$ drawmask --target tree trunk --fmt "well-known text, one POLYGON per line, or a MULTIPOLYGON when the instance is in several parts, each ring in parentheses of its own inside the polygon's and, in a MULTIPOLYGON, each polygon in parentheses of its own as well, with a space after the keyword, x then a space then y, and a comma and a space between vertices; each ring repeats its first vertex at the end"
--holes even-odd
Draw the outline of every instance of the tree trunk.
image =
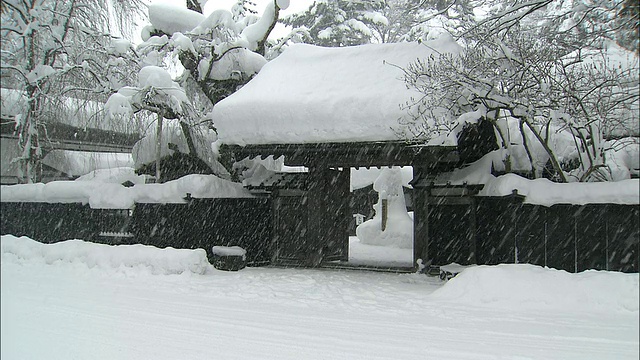
POLYGON ((191 133, 189 126, 186 122, 182 121, 180 121, 180 126, 187 143, 189 151, 189 154, 194 156, 198 156, 194 143, 192 134, 191 133))
POLYGON ((532 131, 534 135, 538 140, 543 147, 545 151, 549 155, 551 163, 554 169, 557 173, 563 183, 568 183, 567 179, 555 155, 544 139, 540 135, 527 119, 523 118, 518 119, 524 122, 532 131))
MULTIPOLYGON (((21 182, 26 183, 31 183, 41 181, 41 176, 38 176, 37 167, 40 160, 38 156, 42 153, 39 150, 38 125, 38 86, 28 83, 26 84, 27 104, 26 114, 23 114, 24 120, 21 125, 19 137, 19 142, 22 152, 20 159, 21 182)), ((26 70, 32 71, 35 67, 36 62, 35 47, 36 31, 32 30, 24 39, 26 52, 26 70)))

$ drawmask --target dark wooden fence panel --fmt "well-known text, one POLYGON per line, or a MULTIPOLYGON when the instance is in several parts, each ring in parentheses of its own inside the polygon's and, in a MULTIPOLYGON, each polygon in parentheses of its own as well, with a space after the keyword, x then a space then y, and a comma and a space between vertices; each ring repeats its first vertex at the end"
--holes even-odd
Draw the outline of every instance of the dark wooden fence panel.
MULTIPOLYGON (((507 197, 475 197, 476 225, 475 240, 476 264, 529 263, 574 272, 589 269, 638 272, 640 251, 640 206, 605 204, 574 205, 560 204, 549 207, 521 203, 521 198, 511 196, 507 197)), ((459 207, 441 202, 431 206, 429 213, 429 257, 436 266, 459 261, 468 254, 468 247, 459 246, 460 242, 450 242, 448 235, 453 234, 459 238, 466 236, 459 229, 447 234, 448 228, 456 229, 453 219, 463 226, 468 226, 470 217, 461 213, 459 207)))
POLYGON ((271 258, 272 218, 271 201, 266 198, 235 198, 231 199, 192 199, 186 204, 137 204, 133 213, 133 231, 136 238, 140 243, 160 247, 186 248, 190 249, 199 248, 205 249, 210 257, 212 246, 240 246, 247 250, 247 263, 254 264, 268 262, 271 258))
POLYGON ((516 234, 517 260, 521 263, 527 263, 544 266, 546 265, 546 257, 545 259, 546 249, 545 227, 547 219, 546 208, 541 206, 535 206, 527 204, 523 204, 517 207, 515 224, 516 234))
POLYGON ((212 246, 241 246, 247 250, 247 263, 252 264, 266 263, 271 259, 272 219, 271 201, 266 198, 235 198, 231 199, 193 199, 185 204, 137 204, 131 215, 128 210, 92 209, 88 205, 76 204, 26 203, 1 202, 1 234, 12 234, 18 236, 27 236, 35 240, 47 243, 71 239, 82 239, 88 241, 111 244, 130 244, 137 243, 164 248, 169 247, 190 249, 201 248, 206 250, 210 257, 212 246))
POLYGON ((515 202, 510 198, 478 198, 476 207, 477 229, 477 260, 479 264, 488 264, 492 265, 502 263, 510 263, 514 262, 515 256, 515 219, 514 215, 517 209, 520 204, 515 202))
POLYGON ((640 207, 636 206, 634 207, 618 205, 609 205, 607 221, 607 265, 609 270, 628 272, 639 272, 640 254, 640 207))
POLYGON ((473 237, 472 231, 472 227, 470 223, 472 209, 470 205, 456 205, 438 206, 430 205, 428 215, 429 224, 428 228, 430 239, 430 249, 432 256, 433 262, 439 264, 457 263, 465 265, 471 263, 471 245, 473 237))
POLYGON ((131 230, 139 243, 163 248, 170 246, 177 248, 200 248, 200 237, 193 236, 196 230, 193 226, 191 217, 195 215, 191 210, 188 204, 154 204, 140 203, 135 205, 133 216, 133 222, 131 230))
POLYGON ((546 235, 547 261, 546 266, 567 271, 574 272, 576 267, 575 248, 575 231, 576 227, 574 213, 572 205, 555 205, 547 209, 547 226, 546 235))
POLYGON ((100 230, 95 221, 92 210, 89 206, 76 203, 63 204, 53 203, 34 203, 2 202, 0 210, 0 226, 2 234, 11 234, 17 236, 26 236, 45 243, 50 243, 63 240, 76 239, 85 239, 89 241, 95 240, 100 230))
POLYGON ((607 225, 606 227, 609 209, 608 205, 585 205, 577 208, 574 213, 575 222, 576 254, 576 271, 580 272, 589 269, 606 270, 607 266, 606 251, 607 225))

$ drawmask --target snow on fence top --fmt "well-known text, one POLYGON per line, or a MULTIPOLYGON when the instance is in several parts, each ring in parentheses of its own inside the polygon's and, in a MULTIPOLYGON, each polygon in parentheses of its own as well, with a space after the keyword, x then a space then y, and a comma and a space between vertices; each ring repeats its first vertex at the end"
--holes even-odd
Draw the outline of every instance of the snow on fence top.
POLYGON ((224 198, 253 197, 250 193, 239 184, 219 178, 213 175, 197 175, 193 174, 161 184, 137 184, 132 187, 125 187, 117 183, 110 183, 98 181, 56 181, 45 184, 41 183, 1 186, 0 198, 1 202, 37 202, 60 203, 78 203, 89 204, 91 208, 106 209, 129 209, 136 203, 184 203, 187 192, 194 198, 224 198))
POLYGON ((525 196, 525 203, 549 206, 557 204, 569 204, 580 205, 601 203, 622 204, 632 205, 640 203, 640 182, 637 178, 614 182, 558 183, 554 183, 547 179, 541 179, 529 180, 514 174, 507 174, 493 179, 486 184, 484 189, 480 192, 480 196, 506 196, 516 189, 519 194, 525 196))
POLYGON ((340 48, 326 48, 302 44, 293 45, 277 58, 264 66, 257 76, 237 92, 215 105, 213 112, 213 118, 221 141, 227 144, 270 144, 398 140, 399 120, 405 113, 400 106, 421 95, 416 91, 407 88, 402 78, 403 68, 416 61, 440 53, 459 53, 463 49, 450 37, 444 36, 439 39, 421 43, 372 44, 340 48))
POLYGON ((626 179, 621 181, 556 183, 544 178, 530 180, 515 174, 506 174, 497 177, 491 174, 493 164, 501 158, 497 150, 486 155, 480 160, 469 166, 439 175, 435 183, 456 185, 469 184, 483 184, 484 188, 479 192, 478 196, 506 196, 511 194, 514 190, 525 197, 524 202, 530 204, 548 206, 559 204, 572 204, 576 205, 595 204, 620 204, 633 205, 640 204, 640 179, 626 179))

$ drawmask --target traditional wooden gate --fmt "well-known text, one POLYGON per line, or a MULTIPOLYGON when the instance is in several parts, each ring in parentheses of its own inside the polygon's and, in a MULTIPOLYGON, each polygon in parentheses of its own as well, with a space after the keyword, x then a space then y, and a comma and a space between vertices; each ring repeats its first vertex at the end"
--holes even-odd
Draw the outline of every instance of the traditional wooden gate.
POLYGON ((295 174, 299 179, 294 189, 292 183, 282 182, 279 189, 273 191, 274 201, 274 212, 273 263, 284 265, 294 265, 317 266, 323 261, 348 260, 349 236, 348 231, 349 219, 349 169, 343 170, 326 170, 314 170, 304 174, 295 174))

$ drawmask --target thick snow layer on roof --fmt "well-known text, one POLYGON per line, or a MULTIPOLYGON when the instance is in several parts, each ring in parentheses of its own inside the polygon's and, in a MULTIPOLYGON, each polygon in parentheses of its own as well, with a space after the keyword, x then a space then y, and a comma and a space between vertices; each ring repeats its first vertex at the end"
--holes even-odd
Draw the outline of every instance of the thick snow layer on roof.
POLYGON ((400 106, 420 94, 404 85, 402 69, 418 59, 445 52, 459 53, 462 48, 449 37, 422 43, 373 44, 341 48, 326 48, 301 44, 293 45, 277 58, 264 66, 258 75, 240 90, 217 104, 213 111, 213 118, 221 140, 228 144, 267 144, 398 140, 399 120, 405 113, 400 106))
POLYGON ((43 164, 63 172, 71 176, 81 176, 89 173, 95 170, 122 167, 132 167, 134 164, 131 154, 123 153, 101 153, 81 151, 57 150, 53 150, 46 155, 42 161, 43 164))

